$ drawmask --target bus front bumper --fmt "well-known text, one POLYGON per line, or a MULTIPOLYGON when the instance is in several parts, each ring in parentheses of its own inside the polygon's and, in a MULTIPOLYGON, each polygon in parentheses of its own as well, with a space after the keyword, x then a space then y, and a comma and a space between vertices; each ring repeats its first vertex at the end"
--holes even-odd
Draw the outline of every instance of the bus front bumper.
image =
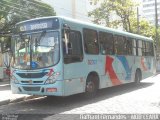
POLYGON ((50 96, 63 96, 62 83, 62 81, 57 81, 53 84, 41 84, 37 85, 39 84, 35 85, 29 84, 30 85, 23 84, 19 84, 11 83, 11 89, 13 94, 22 94, 35 95, 50 96))

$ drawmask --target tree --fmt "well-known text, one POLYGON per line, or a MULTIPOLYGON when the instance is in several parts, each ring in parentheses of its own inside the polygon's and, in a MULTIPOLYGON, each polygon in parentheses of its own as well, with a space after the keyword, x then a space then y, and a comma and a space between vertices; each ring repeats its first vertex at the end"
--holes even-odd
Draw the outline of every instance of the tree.
MULTIPOLYGON (((101 4, 99 7, 88 13, 88 15, 92 17, 94 23, 99 24, 101 20, 102 21, 105 21, 105 26, 115 28, 122 27, 125 31, 133 33, 137 33, 137 19, 136 10, 138 3, 134 3, 136 2, 132 0, 103 0, 103 2, 99 0, 94 0, 94 3, 101 2, 101 4)), ((148 37, 152 37, 155 41, 155 30, 156 28, 150 22, 143 18, 141 18, 139 22, 139 24, 140 32, 137 34, 143 35, 148 37)), ((158 39, 159 37, 160 35, 158 35, 158 39)), ((160 31, 160 29, 157 30, 160 31)), ((159 31, 158 33, 160 33, 159 31)), ((159 43, 156 44, 159 44, 160 42, 159 43)))
MULTIPOLYGON (((125 31, 131 32, 133 31, 131 26, 131 22, 130 20, 131 18, 136 16, 136 14, 134 10, 135 9, 137 4, 131 0, 104 0, 101 4, 99 8, 97 8, 94 10, 90 12, 89 13, 88 15, 93 17, 93 22, 98 23, 103 19, 106 23, 106 26, 111 27, 117 26, 115 27, 121 26, 123 27, 125 31)), ((98 1, 100 0, 96 0, 98 1)))
POLYGON ((52 16, 56 15, 53 8, 48 5, 38 1, 34 0, 1 0, 0 5, 0 33, 2 34, 6 33, 10 33, 12 28, 15 24, 16 23, 20 21, 29 19, 39 17, 48 16, 52 16))
POLYGON ((144 18, 141 18, 139 21, 139 31, 140 29, 139 33, 138 32, 137 18, 132 18, 130 19, 131 23, 131 27, 133 31, 131 32, 143 35, 144 36, 150 37, 154 37, 155 33, 155 27, 148 21, 144 18))
POLYGON ((7 45, 9 46, 11 38, 10 35, 15 24, 20 21, 29 19, 39 17, 48 16, 52 16, 56 15, 56 14, 53 8, 50 6, 39 1, 33 0, 1 0, 0 5, 0 40, 3 36, 3 42, 8 44, 7 45))

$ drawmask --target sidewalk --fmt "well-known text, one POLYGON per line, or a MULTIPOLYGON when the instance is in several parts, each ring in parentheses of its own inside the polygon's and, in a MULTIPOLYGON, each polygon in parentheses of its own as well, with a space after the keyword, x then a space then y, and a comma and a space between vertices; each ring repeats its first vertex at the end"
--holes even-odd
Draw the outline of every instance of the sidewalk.
POLYGON ((23 101, 29 99, 35 98, 37 96, 26 95, 16 94, 12 94, 10 87, 9 81, 1 81, 0 84, 0 105, 5 105, 11 103, 23 101))

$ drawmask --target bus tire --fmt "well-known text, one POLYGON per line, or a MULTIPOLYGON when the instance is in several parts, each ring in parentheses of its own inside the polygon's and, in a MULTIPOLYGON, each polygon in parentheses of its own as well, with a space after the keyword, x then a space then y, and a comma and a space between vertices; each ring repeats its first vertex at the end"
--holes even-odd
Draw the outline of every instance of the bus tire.
POLYGON ((98 89, 98 76, 96 75, 89 75, 86 81, 85 93, 84 94, 85 98, 91 98, 95 97, 98 89))
POLYGON ((135 83, 138 84, 139 84, 142 79, 142 75, 141 70, 137 69, 135 75, 135 83))

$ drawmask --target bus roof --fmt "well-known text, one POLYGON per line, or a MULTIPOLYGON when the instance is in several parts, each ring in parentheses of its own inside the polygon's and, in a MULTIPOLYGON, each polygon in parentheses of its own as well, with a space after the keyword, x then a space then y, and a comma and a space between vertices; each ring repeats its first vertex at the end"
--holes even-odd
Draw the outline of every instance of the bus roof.
POLYGON ((152 43, 153 39, 148 37, 147 37, 136 34, 131 33, 115 29, 107 27, 102 26, 95 24, 82 21, 75 19, 62 16, 50 16, 48 17, 44 17, 36 18, 20 22, 16 24, 16 25, 27 22, 37 20, 45 19, 56 18, 66 21, 81 25, 86 26, 90 28, 92 28, 96 29, 100 31, 100 30, 107 31, 107 32, 119 35, 122 35, 128 37, 139 39, 147 41, 151 41, 152 43))

